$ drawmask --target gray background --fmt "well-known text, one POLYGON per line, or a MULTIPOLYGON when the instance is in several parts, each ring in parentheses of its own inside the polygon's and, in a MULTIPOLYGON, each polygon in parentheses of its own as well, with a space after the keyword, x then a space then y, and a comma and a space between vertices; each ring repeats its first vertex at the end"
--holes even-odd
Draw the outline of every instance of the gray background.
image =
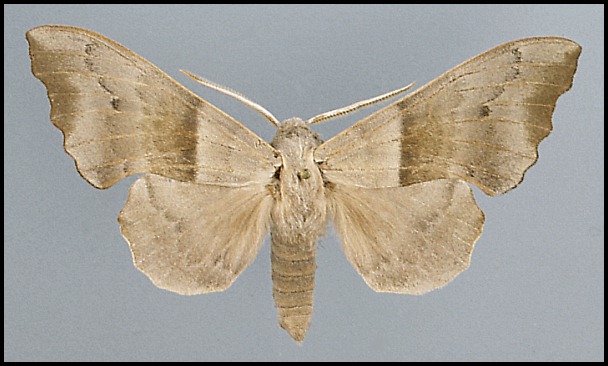
MULTIPOLYGON (((604 360, 604 156, 604 6, 73 6, 4 6, 4 360, 541 360, 604 360), (49 23, 81 26, 101 33, 137 52, 268 140, 273 136, 273 127, 257 114, 229 98, 195 84, 177 71, 183 68, 240 91, 270 110, 281 120, 295 115, 304 118, 397 88, 415 80, 419 87, 461 62, 503 42, 529 36, 556 35, 574 39, 584 47, 573 89, 559 100, 554 116, 554 133, 540 145, 540 159, 519 188, 502 197, 490 198, 475 189, 476 197, 488 220, 476 247, 471 267, 446 287, 421 297, 376 293, 368 288, 346 259, 332 230, 320 242, 313 322, 303 346, 295 344, 277 324, 271 293, 269 246, 266 241, 258 257, 227 292, 187 298, 157 288, 131 264, 131 254, 115 220, 136 177, 127 178, 106 191, 95 190, 79 176, 70 157, 62 150, 62 135, 49 121, 49 105, 43 85, 31 75, 24 33, 31 27, 49 23)), ((378 108, 368 108, 349 116, 320 125, 317 129, 326 139, 378 108)))

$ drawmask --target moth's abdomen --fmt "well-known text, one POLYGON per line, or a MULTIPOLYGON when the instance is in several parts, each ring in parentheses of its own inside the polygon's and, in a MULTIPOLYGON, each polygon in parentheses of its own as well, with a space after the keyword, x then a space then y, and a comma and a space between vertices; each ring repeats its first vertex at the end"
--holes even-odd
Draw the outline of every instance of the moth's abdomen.
POLYGON ((313 238, 311 242, 292 245, 294 241, 284 242, 273 236, 271 250, 271 258, 273 289, 273 296, 277 307, 279 324, 289 333, 292 338, 298 342, 302 342, 310 325, 313 308, 314 279, 316 267, 316 246, 313 238))

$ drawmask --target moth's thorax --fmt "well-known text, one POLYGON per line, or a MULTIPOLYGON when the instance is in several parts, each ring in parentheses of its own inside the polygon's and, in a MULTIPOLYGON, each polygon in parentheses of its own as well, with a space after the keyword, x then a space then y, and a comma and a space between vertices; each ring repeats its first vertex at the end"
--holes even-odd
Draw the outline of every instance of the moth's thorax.
POLYGON ((319 136, 314 132, 299 117, 285 120, 270 144, 280 152, 282 159, 282 165, 277 176, 276 187, 276 201, 272 216, 274 235, 286 236, 285 241, 297 237, 317 237, 322 235, 325 229, 326 213, 326 204, 323 179, 320 170, 313 157, 313 152, 322 142, 319 136))

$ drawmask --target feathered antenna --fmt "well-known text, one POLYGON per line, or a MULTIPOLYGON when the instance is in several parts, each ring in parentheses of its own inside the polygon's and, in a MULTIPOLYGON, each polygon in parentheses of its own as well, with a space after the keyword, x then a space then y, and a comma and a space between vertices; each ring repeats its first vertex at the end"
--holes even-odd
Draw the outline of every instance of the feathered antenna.
POLYGON ((404 92, 410 89, 414 85, 414 81, 408 85, 404 87, 387 93, 373 98, 357 102, 348 106, 344 107, 320 114, 306 121, 307 124, 314 124, 334 117, 341 116, 356 110, 373 104, 387 99, 404 92))
POLYGON ((189 72, 184 70, 180 70, 180 71, 194 80, 199 83, 205 86, 215 90, 232 97, 261 114, 269 121, 277 127, 281 126, 280 122, 267 110, 258 104, 252 101, 246 97, 239 93, 231 89, 200 77, 189 72))

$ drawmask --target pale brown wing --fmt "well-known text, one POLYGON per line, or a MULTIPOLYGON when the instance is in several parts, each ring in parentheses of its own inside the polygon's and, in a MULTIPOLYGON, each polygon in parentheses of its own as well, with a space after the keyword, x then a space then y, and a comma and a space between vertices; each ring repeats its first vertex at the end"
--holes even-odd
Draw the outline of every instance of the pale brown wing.
POLYGON ((371 188, 396 187, 443 178, 459 178, 474 184, 490 195, 502 194, 518 185, 523 178, 525 172, 537 159, 537 146, 552 130, 551 118, 558 97, 571 87, 581 47, 573 41, 556 37, 545 37, 517 40, 494 48, 460 65, 413 93, 364 119, 320 146, 314 153, 327 181, 338 184, 371 188))
POLYGON ((33 74, 47 86, 51 107, 51 120, 64 134, 65 151, 74 158, 79 173, 96 188, 107 188, 127 175, 149 172, 187 182, 218 184, 226 186, 238 186, 267 181, 273 176, 276 152, 273 148, 231 117, 189 91, 152 64, 119 44, 99 34, 83 29, 65 26, 41 26, 27 32, 33 74))
POLYGON ((370 189, 338 185, 331 185, 330 207, 335 229, 341 239, 344 251, 348 259, 370 287, 376 291, 415 294, 422 294, 445 285, 469 266, 470 258, 474 245, 481 233, 485 217, 476 204, 470 187, 464 181, 453 179, 442 179, 402 187, 379 189, 370 189))
POLYGON ((155 175, 148 174, 138 179, 131 188, 127 202, 119 217, 122 233, 130 245, 135 266, 148 276, 157 287, 188 295, 220 291, 229 287, 236 278, 255 258, 268 230, 270 211, 273 200, 267 188, 261 185, 253 185, 235 188, 181 182, 155 175))

